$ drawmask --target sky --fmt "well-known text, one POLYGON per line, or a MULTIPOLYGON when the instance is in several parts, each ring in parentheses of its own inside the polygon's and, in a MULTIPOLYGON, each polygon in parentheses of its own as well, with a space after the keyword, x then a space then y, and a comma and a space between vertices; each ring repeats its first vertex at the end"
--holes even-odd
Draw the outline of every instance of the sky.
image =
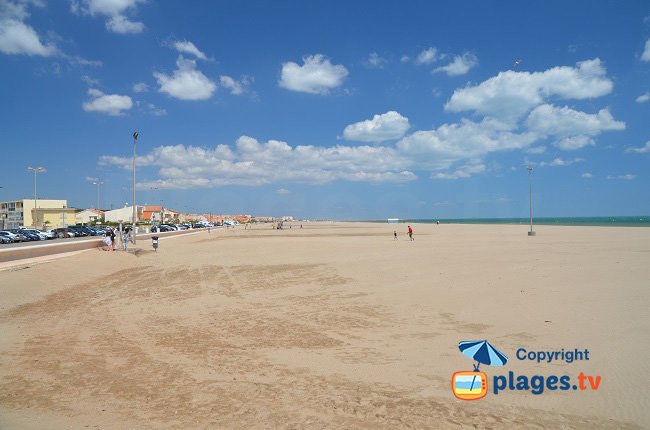
POLYGON ((137 202, 185 211, 338 219, 528 217, 529 178, 526 166, 532 166, 533 203, 536 216, 650 215, 650 4, 646 1, 408 1, 294 1, 0 0, 0 201, 34 197, 34 175, 27 166, 46 168, 36 176, 38 198, 67 199, 70 207, 96 207, 98 190, 101 208, 121 207, 132 201, 133 132, 137 131, 137 202))

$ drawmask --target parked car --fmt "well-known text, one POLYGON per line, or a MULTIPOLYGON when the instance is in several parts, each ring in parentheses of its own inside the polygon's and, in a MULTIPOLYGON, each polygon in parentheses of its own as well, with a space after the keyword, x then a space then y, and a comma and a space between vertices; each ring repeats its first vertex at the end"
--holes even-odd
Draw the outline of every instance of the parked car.
POLYGON ((9 236, 1 235, 0 233, 0 244, 14 243, 13 242, 13 241, 9 236))
POLYGON ((48 241, 49 240, 57 238, 53 231, 53 229, 49 229, 42 232, 47 236, 48 241))
POLYGON ((74 226, 76 227, 80 230, 86 233, 87 233, 88 236, 96 236, 100 234, 96 232, 96 231, 89 227, 81 225, 82 226, 74 226))
POLYGON ((39 230, 35 229, 28 229, 24 228, 19 230, 22 233, 27 233, 36 236, 41 240, 47 240, 48 236, 43 232, 39 230))
POLYGON ((91 235, 80 227, 82 226, 69 226, 67 227, 68 231, 73 233, 75 237, 81 237, 87 236, 91 235))
POLYGON ((104 235, 106 233, 107 229, 107 227, 103 226, 96 226, 92 228, 100 235, 104 235))
POLYGON ((15 235, 17 239, 16 242, 25 242, 33 240, 29 238, 26 234, 21 233, 19 229, 7 229, 9 230, 4 230, 11 233, 15 235))
POLYGON ((28 241, 39 241, 44 240, 38 234, 28 231, 22 231, 19 233, 26 237, 28 241))
POLYGON ((19 242, 20 242, 17 235, 11 232, 7 231, 0 231, 0 237, 7 238, 8 238, 10 242, 8 243, 19 242))
POLYGON ((164 232, 173 231, 175 230, 171 227, 167 225, 163 224, 155 226, 153 226, 150 231, 155 233, 158 232, 164 232))

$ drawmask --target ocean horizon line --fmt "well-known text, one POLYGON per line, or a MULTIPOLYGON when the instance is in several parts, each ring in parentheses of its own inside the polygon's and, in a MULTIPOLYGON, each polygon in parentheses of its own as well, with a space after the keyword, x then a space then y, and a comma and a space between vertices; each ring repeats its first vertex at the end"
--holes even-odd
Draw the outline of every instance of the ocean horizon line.
MULTIPOLYGON (((650 227, 650 215, 639 215, 635 216, 586 216, 578 217, 541 217, 533 218, 533 225, 599 226, 619 226, 650 227)), ((399 223, 430 223, 457 224, 505 224, 526 225, 530 224, 530 218, 526 217, 479 217, 475 218, 396 218, 376 219, 356 220, 356 222, 388 223, 388 219, 397 219, 399 223)))

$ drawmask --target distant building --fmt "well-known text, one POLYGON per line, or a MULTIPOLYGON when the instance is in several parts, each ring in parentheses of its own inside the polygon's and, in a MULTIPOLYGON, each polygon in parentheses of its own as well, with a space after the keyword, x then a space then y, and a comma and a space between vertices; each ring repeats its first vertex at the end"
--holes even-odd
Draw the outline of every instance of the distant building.
POLYGON ((104 211, 97 209, 89 208, 91 209, 86 209, 80 212, 77 212, 75 216, 77 224, 81 224, 94 223, 104 218, 104 211))
MULTIPOLYGON (((108 211, 105 212, 105 222, 116 222, 133 223, 133 206, 125 206, 125 207, 108 211)), ((144 207, 142 206, 136 206, 136 222, 142 222, 144 221, 143 217, 144 207)))
POLYGON ((252 217, 251 215, 243 215, 239 214, 241 215, 236 215, 232 218, 236 221, 242 223, 247 223, 251 221, 252 217))
POLYGON ((388 224, 398 224, 399 220, 398 218, 389 218, 391 219, 387 219, 388 224))
POLYGON ((32 211, 35 219, 35 225, 37 228, 46 229, 65 227, 76 224, 76 217, 77 209, 73 208, 42 208, 40 207, 32 211))
POLYGON ((48 222, 44 227, 63 227, 67 224, 75 224, 74 215, 75 210, 67 207, 67 200, 25 199, 20 200, 6 201, 0 202, 0 227, 9 229, 24 226, 30 226, 36 228, 43 228, 43 223, 48 222), (72 218, 70 223, 69 214, 72 210, 72 218), (55 216, 58 212, 59 218, 55 216))
POLYGON ((162 207, 163 206, 144 206, 142 213, 142 220, 146 222, 161 223, 177 223, 181 221, 181 213, 177 211, 162 207))

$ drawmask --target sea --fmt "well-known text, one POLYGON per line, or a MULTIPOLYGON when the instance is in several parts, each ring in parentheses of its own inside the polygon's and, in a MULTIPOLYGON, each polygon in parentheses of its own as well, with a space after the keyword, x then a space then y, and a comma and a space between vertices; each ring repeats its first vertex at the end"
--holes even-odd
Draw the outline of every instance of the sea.
MULTIPOLYGON (((533 225, 553 225, 576 226, 610 226, 633 227, 650 227, 650 215, 646 216, 611 216, 589 217, 547 217, 533 218, 533 225)), ((530 223, 530 218, 442 218, 438 219, 399 219, 399 223, 434 223, 439 222, 442 224, 519 224, 526 225, 530 223)), ((385 220, 373 220, 377 222, 388 222, 385 220)))

